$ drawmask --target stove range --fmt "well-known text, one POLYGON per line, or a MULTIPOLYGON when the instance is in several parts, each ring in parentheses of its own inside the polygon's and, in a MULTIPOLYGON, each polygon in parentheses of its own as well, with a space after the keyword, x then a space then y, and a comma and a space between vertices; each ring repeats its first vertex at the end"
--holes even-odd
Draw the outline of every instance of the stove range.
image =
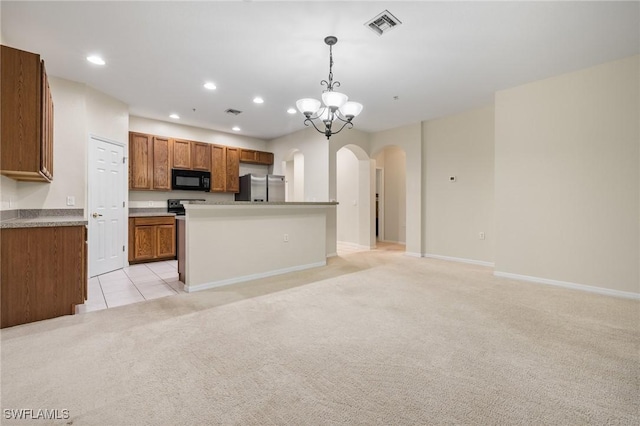
POLYGON ((168 205, 167 210, 170 213, 174 213, 178 216, 185 215, 185 211, 183 203, 185 201, 189 202, 190 201, 207 201, 204 199, 168 199, 167 202, 168 205))

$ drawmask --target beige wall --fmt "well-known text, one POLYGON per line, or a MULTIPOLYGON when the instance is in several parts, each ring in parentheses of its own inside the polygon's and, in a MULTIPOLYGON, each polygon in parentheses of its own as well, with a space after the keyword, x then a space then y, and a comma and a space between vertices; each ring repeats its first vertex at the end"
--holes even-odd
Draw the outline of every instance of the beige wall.
POLYGON ((179 138, 196 141, 259 150, 267 150, 267 142, 261 139, 196 127, 184 125, 177 122, 168 122, 134 116, 131 116, 129 120, 129 131, 145 133, 174 138, 179 138))
POLYGON ((496 243, 495 268, 498 272, 598 287, 625 292, 640 293, 640 237, 639 116, 639 57, 637 56, 497 92, 495 99, 495 179, 496 243))
POLYGON ((86 172, 87 146, 89 138, 87 123, 86 88, 84 84, 53 77, 49 77, 54 106, 54 154, 53 181, 49 184, 30 182, 18 182, 18 203, 20 209, 50 209, 73 208, 86 208, 86 172), (66 196, 75 196, 76 206, 66 206, 66 196))
POLYGON ((492 105, 439 119, 423 122, 423 138, 425 145, 425 152, 423 164, 425 181, 425 227, 424 231, 425 251, 427 256, 456 258, 460 260, 492 264, 494 257, 495 234, 494 229, 494 109, 492 105), (484 241, 479 238, 480 231, 485 233, 484 241), (450 176, 455 176, 455 182, 450 181, 450 176))
MULTIPOLYGON (((11 179, 4 176, 0 176, 0 211, 9 210, 14 210, 19 208, 18 202, 18 198, 17 181, 11 179)), ((1 151, 0 155, 2 155, 1 151)))
POLYGON ((406 154, 401 148, 393 146, 389 146, 375 156, 376 166, 384 170, 384 179, 383 183, 384 187, 383 194, 384 221, 383 234, 379 237, 384 241, 405 243, 407 234, 407 211, 406 190, 407 186, 406 177, 406 154))
POLYGON ((346 148, 341 148, 336 155, 336 171, 337 193, 337 200, 339 204, 337 207, 337 241, 344 242, 355 244, 359 244, 359 195, 361 182, 359 180, 359 162, 354 153, 346 148))
POLYGON ((290 157, 291 154, 297 150, 304 156, 304 169, 303 188, 304 201, 329 201, 329 145, 325 137, 312 128, 309 128, 269 141, 267 149, 274 153, 274 160, 273 174, 284 175, 285 171, 282 165, 283 160, 290 157))
POLYGON ((391 146, 397 146, 405 152, 406 188, 405 200, 406 212, 406 253, 415 256, 421 256, 423 252, 423 240, 422 236, 423 222, 423 212, 422 163, 423 149, 421 123, 415 123, 408 125, 372 134, 370 138, 370 155, 374 156, 386 147, 391 146))
POLYGON ((54 178, 51 183, 23 182, 11 183, 3 177, 3 209, 8 208, 9 198, 12 198, 12 208, 29 209, 86 209, 87 197, 87 146, 90 134, 103 137, 123 143, 127 143, 128 105, 80 83, 54 77, 49 77, 54 105, 54 178), (75 206, 67 206, 67 196, 74 196, 75 206), (4 191, 5 184, 8 190, 4 191))

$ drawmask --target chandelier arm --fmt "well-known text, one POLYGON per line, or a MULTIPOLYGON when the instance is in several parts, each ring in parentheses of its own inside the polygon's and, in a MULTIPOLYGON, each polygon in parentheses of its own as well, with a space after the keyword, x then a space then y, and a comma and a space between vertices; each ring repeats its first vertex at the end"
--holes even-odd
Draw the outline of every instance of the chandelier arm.
POLYGON ((348 127, 349 129, 353 128, 353 123, 349 121, 346 121, 340 128, 339 130, 331 133, 333 135, 338 133, 343 130, 346 126, 350 126, 348 127))
POLYGON ((348 119, 343 118, 342 114, 338 112, 340 111, 338 109, 334 115, 337 118, 341 121, 346 123, 350 123, 351 121, 351 120, 347 118, 348 119))
POLYGON ((313 120, 309 118, 308 118, 304 120, 304 123, 307 127, 309 124, 307 123, 311 123, 314 128, 319 132, 325 134, 325 131, 321 130, 318 128, 313 120))

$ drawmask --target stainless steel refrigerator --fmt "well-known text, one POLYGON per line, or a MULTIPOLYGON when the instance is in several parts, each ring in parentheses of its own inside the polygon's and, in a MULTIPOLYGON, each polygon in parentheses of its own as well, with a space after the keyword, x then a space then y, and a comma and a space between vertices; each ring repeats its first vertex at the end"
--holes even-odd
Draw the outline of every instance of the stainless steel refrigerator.
POLYGON ((240 177, 240 192, 235 194, 235 201, 270 202, 285 202, 285 189, 284 176, 273 175, 248 174, 240 177))

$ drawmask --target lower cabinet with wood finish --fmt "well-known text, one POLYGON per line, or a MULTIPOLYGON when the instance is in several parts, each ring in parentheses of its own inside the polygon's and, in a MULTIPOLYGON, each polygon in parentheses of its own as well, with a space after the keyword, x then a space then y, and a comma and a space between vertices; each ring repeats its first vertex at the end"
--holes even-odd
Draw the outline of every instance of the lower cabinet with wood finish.
POLYGON ((129 263, 138 263, 170 259, 174 259, 176 255, 176 243, 175 220, 175 216, 147 216, 129 218, 129 263))
POLYGON ((86 226, 56 226, 1 229, 0 233, 1 265, 1 315, 1 324, 2 328, 76 313, 75 306, 84 303, 87 297, 87 271, 86 226))

